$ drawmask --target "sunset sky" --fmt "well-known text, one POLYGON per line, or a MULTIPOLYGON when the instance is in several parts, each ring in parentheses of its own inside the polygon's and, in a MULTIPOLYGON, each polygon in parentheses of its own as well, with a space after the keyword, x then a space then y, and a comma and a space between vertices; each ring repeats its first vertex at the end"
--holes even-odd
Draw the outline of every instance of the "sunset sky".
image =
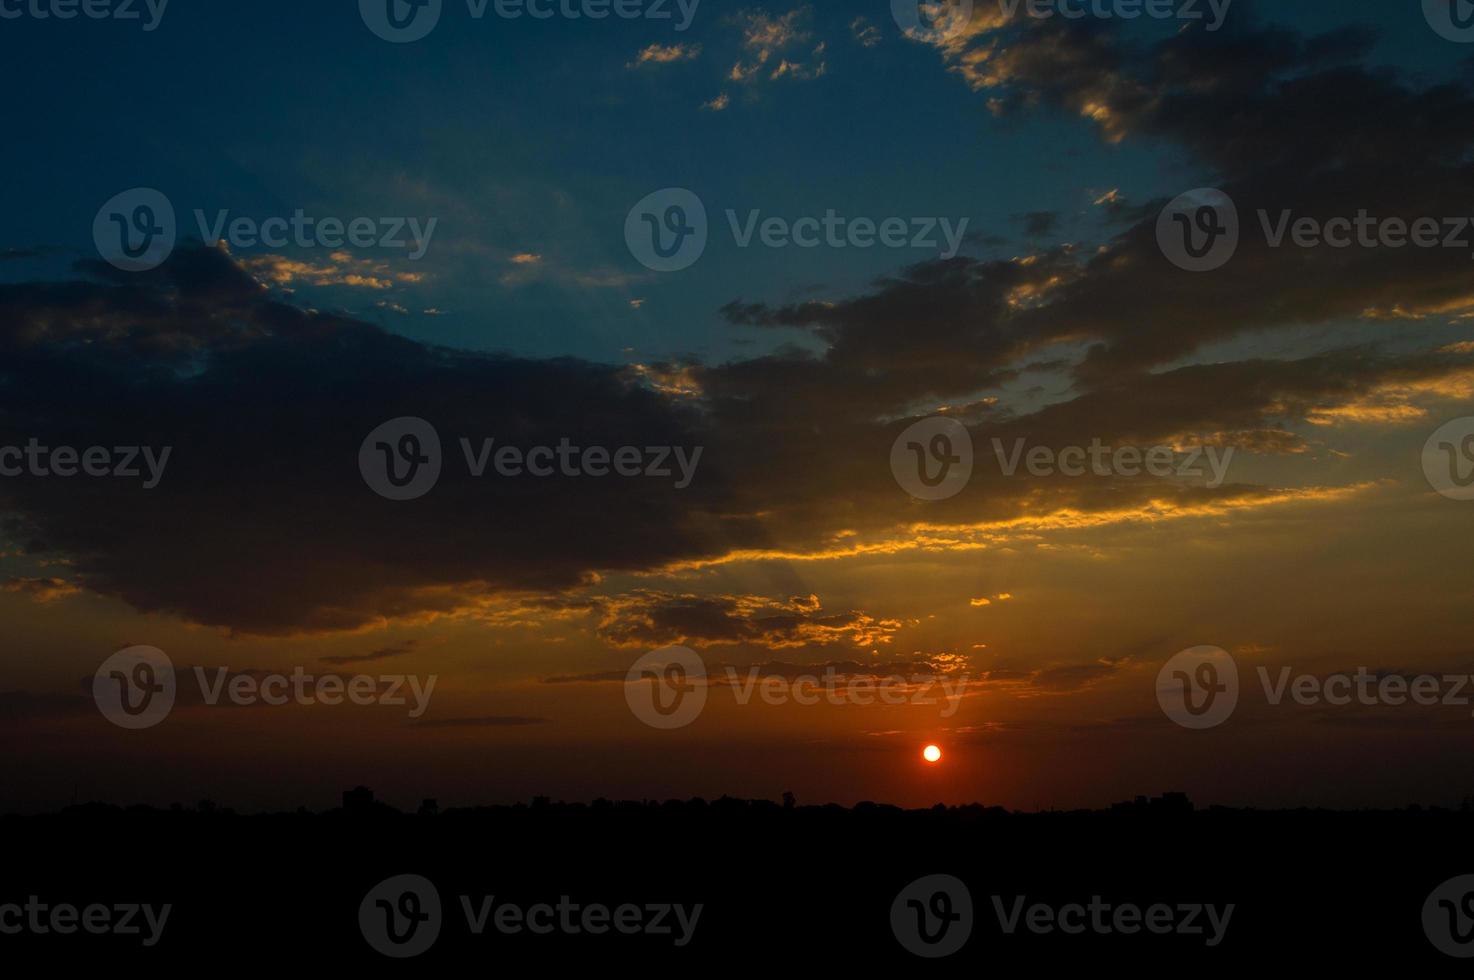
POLYGON ((1270 247, 1257 215, 1474 218, 1474 46, 1441 38, 1417 3, 1233 0, 1223 23, 1034 18, 979 0, 966 26, 937 40, 903 34, 887 2, 701 3, 684 31, 668 20, 475 19, 451 0, 429 37, 394 45, 370 32, 354 3, 174 3, 153 30, 114 21, 0 20, 9 174, 0 196, 0 446, 172 447, 157 487, 121 478, 0 476, 1 810, 47 810, 78 799, 163 804, 207 798, 242 809, 327 807, 358 783, 395 805, 718 796, 1075 808, 1179 789, 1201 803, 1271 806, 1449 804, 1473 793, 1474 706, 1269 705, 1254 672, 1471 674, 1474 502, 1436 493, 1424 471, 1424 445, 1442 424, 1474 415, 1474 229, 1463 247, 1270 247), (392 706, 211 706, 183 693, 164 723, 134 732, 110 724, 92 701, 93 674, 108 656, 134 644, 160 648, 193 686, 191 669, 437 678, 423 716, 392 706), (957 705, 745 704, 718 683, 694 724, 657 731, 626 705, 624 676, 637 657, 670 644, 694 648, 711 672, 931 676, 965 684, 957 705), (457 440, 522 445, 702 447, 694 479, 470 477, 457 440), (726 213, 966 222, 960 247, 739 247, 726 213), (205 243, 194 215, 289 219, 298 209, 316 217, 435 220, 419 259, 404 248, 205 243), (1002 473, 993 446, 1232 448, 1226 478, 1002 473), (1176 652, 1204 644, 1230 651, 1245 689, 1232 720, 1207 732, 1179 728, 1158 705, 1157 672, 1176 652), (440 482, 420 499, 389 501, 364 483, 359 448, 377 426, 405 416, 431 421, 446 450, 440 482), (710 243, 689 269, 654 272, 632 255, 625 224, 635 203, 664 188, 690 189, 706 206, 710 243), (966 426, 976 453, 970 482, 947 500, 918 500, 892 473, 892 446, 911 423, 941 414, 966 426), (157 188, 177 212, 178 245, 157 269, 122 272, 93 243, 100 207, 131 188, 157 188), (1158 214, 1195 188, 1218 188, 1237 204, 1242 240, 1221 269, 1184 272, 1158 248, 1158 214))

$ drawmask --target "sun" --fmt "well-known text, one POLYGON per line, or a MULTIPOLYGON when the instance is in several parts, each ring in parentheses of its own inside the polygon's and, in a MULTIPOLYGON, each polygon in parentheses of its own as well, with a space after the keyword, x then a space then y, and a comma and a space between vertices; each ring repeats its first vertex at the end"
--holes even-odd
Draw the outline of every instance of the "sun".
POLYGON ((924 759, 929 763, 935 764, 940 761, 942 754, 940 748, 933 744, 929 744, 923 750, 922 754, 924 759))

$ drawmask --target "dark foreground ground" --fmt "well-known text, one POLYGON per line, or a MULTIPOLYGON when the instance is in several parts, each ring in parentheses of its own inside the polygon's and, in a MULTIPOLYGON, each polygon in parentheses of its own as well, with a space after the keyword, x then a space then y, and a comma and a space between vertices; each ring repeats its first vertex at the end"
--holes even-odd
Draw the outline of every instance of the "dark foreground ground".
POLYGON ((0 956, 6 962, 133 964, 214 973, 218 968, 327 966, 372 974, 463 968, 488 973, 570 966, 759 970, 779 975, 831 969, 986 976, 1001 968, 1038 972, 1075 965, 1141 972, 1151 967, 1240 976, 1247 969, 1322 971, 1392 969, 1410 977, 1467 973, 1472 962, 1439 951, 1474 954, 1474 880, 1444 884, 1474 870, 1474 813, 1419 809, 1390 812, 1192 810, 1179 799, 1094 812, 1020 814, 980 807, 908 811, 866 804, 850 809, 737 801, 533 806, 400 814, 362 800, 326 814, 241 816, 208 807, 167 811, 86 806, 49 816, 0 818, 5 858, 0 868, 0 956))

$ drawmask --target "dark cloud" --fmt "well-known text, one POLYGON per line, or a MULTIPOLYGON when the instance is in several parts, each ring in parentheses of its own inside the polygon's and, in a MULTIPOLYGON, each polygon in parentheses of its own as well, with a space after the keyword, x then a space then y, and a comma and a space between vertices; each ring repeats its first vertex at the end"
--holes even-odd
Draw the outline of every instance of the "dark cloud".
POLYGON ((1023 226, 1025 234, 1033 238, 1038 238, 1050 235, 1055 231, 1059 223, 1059 216, 1057 212, 1049 211, 1034 211, 1012 216, 1023 226))
POLYGON ((52 694, 34 694, 23 691, 0 692, 0 722, 29 720, 33 718, 78 716, 97 711, 91 698, 80 695, 52 694))
POLYGON ((336 315, 303 311, 273 299, 220 251, 185 247, 154 274, 117 284, 78 282, 0 287, 0 376, 8 408, 0 419, 0 444, 174 447, 165 477, 155 490, 115 479, 12 478, 2 485, 8 536, 33 551, 70 555, 79 583, 138 607, 249 631, 353 628, 385 617, 454 610, 470 596, 506 589, 558 589, 582 583, 593 569, 634 568, 706 552, 717 530, 708 514, 725 507, 712 463, 685 492, 657 479, 472 480, 460 456, 459 438, 551 446, 567 435, 585 446, 695 446, 694 413, 643 386, 621 369, 567 360, 536 362, 431 348, 336 315), (376 497, 358 474, 358 444, 383 421, 408 414, 431 420, 443 435, 446 474, 423 501, 395 503, 376 497))
POLYGON ((414 651, 418 646, 417 641, 410 640, 393 646, 378 649, 359 655, 328 656, 320 658, 323 663, 338 666, 378 661, 385 659, 404 656, 414 651))
POLYGON ((78 593, 81 589, 73 583, 56 577, 15 577, 0 582, 0 592, 14 593, 26 595, 37 602, 46 603, 78 593))
MULTIPOLYGON (((909 659, 897 659, 881 662, 861 662, 850 660, 830 660, 805 663, 778 660, 745 663, 707 662, 705 666, 707 681, 713 685, 743 686, 764 678, 774 677, 792 681, 817 677, 828 677, 841 684, 850 680, 869 681, 899 678, 918 680, 968 674, 966 663, 956 658, 930 658, 918 655, 909 659)), ((549 677, 542 681, 547 684, 584 684, 627 683, 627 671, 602 671, 549 677)))
POLYGON ((824 612, 816 595, 777 601, 755 596, 677 594, 645 590, 599 601, 602 614, 597 633, 613 646, 643 648, 680 644, 697 647, 742 644, 771 649, 789 647, 822 647, 839 644, 863 646, 888 642, 901 627, 901 621, 876 618, 859 611, 824 612))
MULTIPOLYGON (((958 257, 903 268, 850 298, 769 303, 741 296, 721 311, 734 325, 804 331, 805 343, 744 360, 625 367, 469 353, 421 344, 342 315, 302 309, 270 293, 224 252, 187 245, 153 273, 126 276, 99 262, 83 263, 79 280, 0 286, 0 445, 173 446, 167 474, 154 491, 120 480, 12 478, 0 485, 7 537, 31 554, 67 556, 76 584, 150 611, 254 633, 336 630, 492 606, 508 595, 558 594, 593 584, 601 573, 657 570, 734 554, 841 548, 845 536, 902 528, 923 518, 885 465, 892 442, 911 417, 959 405, 982 453, 993 438, 1065 445, 1170 439, 1185 433, 1262 452, 1299 452, 1296 425, 1394 386, 1432 387, 1470 370, 1470 351, 1421 354, 1366 345, 1283 360, 1189 362, 1207 346, 1254 332, 1375 319, 1393 336, 1409 318, 1474 308, 1469 254, 1459 249, 1273 249, 1264 246, 1254 211, 1292 209, 1298 216, 1471 214, 1474 101, 1461 85, 1418 86, 1390 71, 1356 66, 1370 39, 1357 31, 1307 37, 1237 15, 1217 34, 1190 28, 1157 43, 1138 43, 1089 22, 1027 18, 941 55, 995 112, 1055 110, 1087 116, 1106 139, 1160 141, 1236 200, 1247 231, 1235 260, 1211 275, 1179 272, 1158 253, 1153 225, 1162 200, 1117 214, 1135 222, 1098 247, 1063 245, 1009 261, 958 257), (460 456, 460 437, 518 445, 703 446, 700 471, 689 489, 651 479, 471 479, 460 456), (358 475, 357 448, 369 431, 398 415, 426 418, 441 432, 447 466, 426 498, 396 504, 373 495, 358 475), (988 398, 1028 369, 1058 371, 1065 400, 1028 414, 988 398)), ((787 601, 654 593, 598 607, 609 619, 599 634, 617 645, 689 641, 767 645, 881 638, 889 628, 856 611, 828 613, 787 601)), ((931 523, 976 524, 1067 508, 1081 512, 1273 496, 1272 487, 1203 488, 1156 481, 1008 479, 982 470, 965 493, 924 511, 931 523)), ((777 572, 772 595, 801 593, 796 574, 777 572)))
POLYGON ((482 716, 464 718, 419 720, 408 723, 408 727, 424 729, 517 727, 533 726, 548 723, 547 718, 517 716, 482 716))

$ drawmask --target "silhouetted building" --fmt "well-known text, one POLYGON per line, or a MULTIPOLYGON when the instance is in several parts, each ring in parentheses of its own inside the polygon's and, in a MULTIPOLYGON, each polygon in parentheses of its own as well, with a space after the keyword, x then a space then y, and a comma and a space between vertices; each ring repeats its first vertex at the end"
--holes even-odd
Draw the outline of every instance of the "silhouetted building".
POLYGON ((1111 808, 1112 813, 1146 814, 1158 815, 1190 813, 1194 812, 1194 805, 1185 793, 1177 792, 1167 792, 1158 797, 1149 799, 1145 796, 1138 796, 1132 801, 1113 804, 1111 808))
POLYGON ((347 812, 367 812, 373 810, 375 801, 373 791, 363 786, 359 786, 347 791, 342 794, 342 809, 347 812))

